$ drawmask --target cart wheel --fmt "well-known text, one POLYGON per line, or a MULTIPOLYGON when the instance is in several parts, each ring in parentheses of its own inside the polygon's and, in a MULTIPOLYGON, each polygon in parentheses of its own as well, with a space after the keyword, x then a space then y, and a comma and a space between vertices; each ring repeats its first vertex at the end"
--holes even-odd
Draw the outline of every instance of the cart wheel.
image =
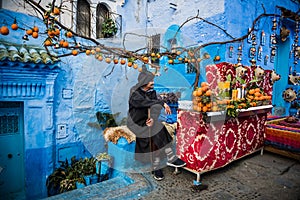
POLYGON ((199 192, 203 190, 206 190, 208 187, 208 185, 200 184, 199 185, 195 185, 191 186, 191 191, 194 192, 199 192))

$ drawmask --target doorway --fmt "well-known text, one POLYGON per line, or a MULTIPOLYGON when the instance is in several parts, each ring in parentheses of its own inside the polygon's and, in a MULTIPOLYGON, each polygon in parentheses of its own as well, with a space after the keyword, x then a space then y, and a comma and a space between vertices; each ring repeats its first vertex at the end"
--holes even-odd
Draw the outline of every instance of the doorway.
POLYGON ((0 101, 0 193, 2 197, 5 197, 5 199, 25 199, 25 191, 24 158, 24 140, 23 117, 24 115, 23 102, 8 102, 0 101))

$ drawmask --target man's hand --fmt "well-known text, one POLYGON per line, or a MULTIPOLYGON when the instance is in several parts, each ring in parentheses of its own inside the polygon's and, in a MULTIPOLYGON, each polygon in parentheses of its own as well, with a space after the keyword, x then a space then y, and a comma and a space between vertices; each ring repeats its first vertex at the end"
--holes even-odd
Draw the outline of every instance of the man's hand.
POLYGON ((171 114, 172 113, 170 107, 169 108, 168 104, 164 103, 165 113, 167 114, 171 114))
POLYGON ((150 127, 153 126, 154 120, 151 118, 149 118, 148 120, 147 118, 146 125, 150 127))

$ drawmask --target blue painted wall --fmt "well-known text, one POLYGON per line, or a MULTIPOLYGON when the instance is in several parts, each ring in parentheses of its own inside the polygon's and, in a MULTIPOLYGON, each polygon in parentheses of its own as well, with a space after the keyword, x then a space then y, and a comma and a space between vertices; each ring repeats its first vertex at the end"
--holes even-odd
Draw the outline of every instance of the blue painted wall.
MULTIPOLYGON (((53 168, 59 165, 58 161, 75 156, 81 157, 93 155, 106 151, 105 142, 102 136, 102 130, 97 127, 96 111, 102 112, 121 113, 118 122, 127 115, 127 103, 129 88, 136 83, 138 71, 131 68, 124 68, 119 65, 115 66, 112 75, 106 76, 111 70, 113 65, 98 61, 94 57, 81 54, 77 56, 62 57, 59 65, 60 69, 54 87, 53 119, 54 125, 51 137, 43 134, 36 135, 34 141, 29 135, 24 138, 26 145, 26 187, 29 200, 46 196, 45 182, 46 178, 52 172, 53 168), (66 137, 58 137, 57 126, 61 124, 65 125, 67 129, 66 137), (66 91, 71 93, 70 97, 63 96, 66 91), (49 143, 47 136, 52 138, 49 143)), ((127 0, 123 7, 117 5, 117 12, 123 16, 123 33, 138 33, 150 35, 160 33, 162 37, 162 44, 166 44, 174 32, 174 28, 179 26, 190 17, 197 15, 199 9, 199 16, 219 26, 232 36, 236 38, 246 34, 254 19, 264 11, 261 5, 262 3, 267 13, 279 13, 275 6, 282 6, 295 12, 298 10, 298 5, 293 1, 279 0, 258 0, 254 1, 234 0, 204 1, 196 0, 187 2, 183 0, 178 1, 176 9, 170 7, 169 1, 145 1, 127 0)), ((190 100, 195 74, 186 74, 186 64, 169 65, 166 58, 162 58, 160 62, 162 74, 155 79, 158 91, 181 91, 183 100, 190 100)), ((200 20, 192 20, 181 29, 178 39, 181 45, 190 47, 212 42, 224 41, 232 39, 223 31, 200 20)), ((242 64, 250 65, 248 54, 250 44, 245 41, 241 43, 232 43, 234 50, 233 58, 229 58, 228 54, 229 44, 206 46, 200 53, 208 52, 212 58, 201 62, 201 71, 200 82, 205 80, 203 73, 206 65, 215 64, 213 59, 216 54, 221 56, 221 62, 237 63, 237 55, 236 50, 239 45, 243 46, 242 64)), ((278 51, 278 57, 274 63, 260 61, 256 63, 266 69, 276 69, 283 78, 274 86, 276 96, 280 96, 281 90, 285 89, 288 61, 286 55, 291 43, 284 43, 278 51)), ((5 10, 0 10, 0 18, 6 20, 7 24, 12 24, 15 15, 19 24, 25 28, 32 26, 27 22, 34 21, 39 27, 43 27, 43 23, 37 19, 30 16, 5 10)), ((257 28, 259 34, 262 29, 266 32, 267 36, 266 44, 263 48, 263 55, 270 55, 269 38, 272 23, 270 18, 261 18, 257 28)), ((134 37, 127 37, 125 43, 128 50, 146 46, 146 38, 134 37)), ((0 40, 20 44, 25 42, 19 39, 25 33, 20 30, 5 36, 0 35, 0 40)), ((109 46, 122 46, 122 39, 115 38, 114 40, 108 40, 100 41, 109 46)), ((45 38, 42 34, 39 39, 31 39, 24 44, 40 46, 45 38)), ((35 129, 37 125, 31 122, 32 118, 26 118, 25 129, 35 129)), ((288 105, 279 98, 274 103, 284 107, 288 105)), ((83 39, 77 38, 78 43, 89 43, 83 39)), ((29 109, 26 103, 24 110, 29 109)), ((260 33, 256 40, 260 41, 260 33)))

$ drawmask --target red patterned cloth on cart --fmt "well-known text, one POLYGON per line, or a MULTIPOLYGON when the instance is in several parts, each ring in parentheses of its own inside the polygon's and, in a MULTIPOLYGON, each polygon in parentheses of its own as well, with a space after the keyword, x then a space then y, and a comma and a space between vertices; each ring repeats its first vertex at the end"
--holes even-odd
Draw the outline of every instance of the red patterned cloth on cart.
MULTIPOLYGON (((208 171, 222 167, 237 159, 249 154, 263 147, 264 143, 265 126, 267 118, 267 113, 254 114, 242 117, 228 119, 224 114, 224 120, 220 119, 207 124, 203 118, 203 114, 195 111, 179 110, 178 113, 178 122, 176 138, 177 146, 177 155, 187 163, 187 168, 200 172, 208 171)), ((232 79, 235 78, 236 70, 234 64, 224 62, 213 65, 206 66, 206 79, 211 89, 216 92, 218 88, 218 82, 226 81, 226 77, 230 74, 232 79)), ((262 88, 267 95, 272 95, 272 85, 269 78, 265 78, 259 82, 255 82, 256 86, 262 88)), ((243 66, 248 69, 246 75, 244 78, 245 82, 247 83, 254 78, 254 68, 243 66)), ((272 70, 265 70, 265 77, 269 77, 272 70)), ((240 87, 240 85, 232 85, 232 87, 240 87)))
POLYGON ((177 141, 177 155, 187 163, 187 168, 200 172, 208 171, 222 167, 235 160, 249 154, 262 147, 264 143, 265 124, 267 119, 266 113, 244 117, 233 118, 216 121, 212 123, 205 123, 202 113, 190 111, 179 110, 178 114, 177 141))

